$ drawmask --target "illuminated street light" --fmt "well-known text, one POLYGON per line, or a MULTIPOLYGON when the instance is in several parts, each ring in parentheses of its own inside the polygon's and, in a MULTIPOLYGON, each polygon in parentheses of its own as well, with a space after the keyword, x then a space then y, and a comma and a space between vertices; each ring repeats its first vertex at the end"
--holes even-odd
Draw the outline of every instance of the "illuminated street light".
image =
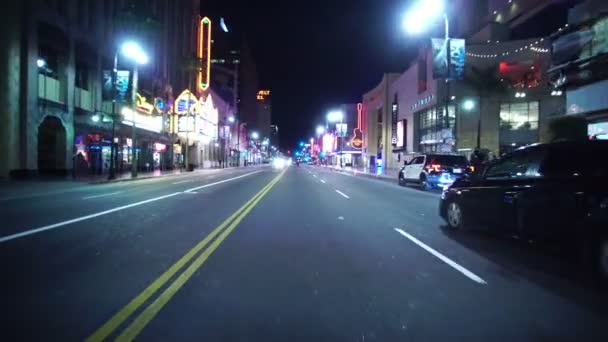
POLYGON ((327 120, 330 122, 337 122, 342 121, 344 117, 344 113, 342 111, 336 110, 338 111, 333 111, 329 112, 327 116, 327 120))
POLYGON ((37 59, 37 64, 38 68, 44 68, 46 65, 46 61, 44 59, 40 58, 37 59))
POLYGON ((251 138, 255 140, 259 139, 259 133, 254 131, 254 132, 251 133, 251 138))
POLYGON ((93 115, 91 119, 92 119, 93 122, 99 122, 100 120, 100 116, 98 114, 94 114, 96 115, 93 115))
POLYGON ((236 119, 235 118, 234 116, 230 116, 229 115, 228 120, 230 123, 234 123, 236 119))
POLYGON ((325 127, 324 127, 320 125, 316 127, 316 134, 319 136, 323 135, 325 132, 325 127))
POLYGON ((475 107, 475 103, 473 100, 469 99, 468 99, 463 102, 462 107, 464 110, 469 111, 473 110, 475 107))
POLYGON ((141 47, 141 46, 134 42, 130 41, 123 44, 121 50, 122 54, 127 57, 133 60, 138 64, 148 64, 149 58, 141 47))
POLYGON ((420 34, 428 29, 428 24, 438 17, 445 14, 445 6, 443 0, 420 0, 408 11, 403 20, 403 28, 410 34, 420 34))

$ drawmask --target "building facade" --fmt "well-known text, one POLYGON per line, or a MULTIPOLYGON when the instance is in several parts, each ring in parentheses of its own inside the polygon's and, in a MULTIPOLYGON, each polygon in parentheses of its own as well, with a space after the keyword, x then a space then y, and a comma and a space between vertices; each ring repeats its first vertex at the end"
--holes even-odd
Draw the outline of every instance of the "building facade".
POLYGON ((2 22, 2 49, 0 53, 2 81, 0 91, 4 103, 10 104, 0 114, 5 122, 1 136, 4 162, 0 168, 0 177, 45 173, 62 174, 68 173, 99 174, 108 171, 112 142, 117 146, 116 164, 127 169, 132 161, 132 150, 138 150, 140 170, 164 166, 170 159, 171 140, 164 126, 165 104, 171 101, 173 87, 179 89, 187 84, 187 76, 182 67, 184 57, 193 55, 195 24, 199 14, 199 1, 191 0, 172 1, 164 0, 141 1, 127 0, 92 1, 62 0, 55 1, 27 0, 6 6, 4 14, 11 19, 2 22), (134 122, 119 114, 123 106, 112 109, 112 101, 103 95, 104 73, 111 73, 116 55, 119 70, 133 70, 133 65, 118 53, 118 45, 129 39, 137 40, 150 58, 149 63, 140 68, 137 99, 131 119, 137 114, 138 138, 133 143, 130 128, 134 122), (114 143, 112 139, 112 118, 117 118, 114 122, 116 131, 114 143))
POLYGON ((564 29, 565 22, 557 19, 564 19, 566 3, 555 4, 550 1, 532 1, 506 2, 493 1, 488 3, 489 12, 484 19, 485 24, 466 37, 466 61, 462 79, 455 80, 435 79, 433 75, 433 57, 431 45, 423 46, 406 71, 387 84, 386 77, 378 87, 363 96, 369 126, 365 135, 366 146, 378 158, 382 154, 384 167, 397 168, 417 153, 458 153, 469 155, 476 147, 498 155, 507 153, 520 146, 550 139, 548 132, 552 119, 564 115, 566 103, 564 93, 557 91, 549 84, 548 71, 551 65, 550 55, 551 35, 564 29), (528 36, 520 29, 554 12, 555 21, 543 27, 538 36, 528 36))

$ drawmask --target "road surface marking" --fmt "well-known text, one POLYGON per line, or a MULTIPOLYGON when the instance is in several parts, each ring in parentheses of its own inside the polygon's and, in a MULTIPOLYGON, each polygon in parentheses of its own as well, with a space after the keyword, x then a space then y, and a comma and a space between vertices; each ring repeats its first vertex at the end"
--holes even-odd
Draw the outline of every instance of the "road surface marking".
POLYGON ((180 181, 172 183, 172 185, 182 184, 185 183, 192 182, 195 180, 182 180, 184 181, 180 181))
POLYGON ((350 197, 342 192, 338 190, 335 190, 337 193, 346 198, 349 199, 350 197))
POLYGON ((184 191, 185 193, 190 192, 192 192, 201 189, 213 186, 238 179, 246 177, 263 171, 259 170, 235 177, 219 181, 212 183, 207 184, 197 187, 189 189, 184 191))
POLYGON ((317 175, 315 174, 313 174, 313 177, 317 178, 317 175))
POLYGON ((121 325, 142 305, 147 301, 179 271, 189 262, 197 256, 218 234, 223 233, 188 267, 152 303, 134 319, 130 325, 119 335, 117 341, 134 339, 162 308, 188 280, 238 224, 279 180, 284 172, 277 176, 201 241, 198 243, 145 289, 90 336, 86 340, 87 342, 94 341, 103 341, 121 325))
MULTIPOLYGON (((126 205, 88 215, 41 227, 28 230, 18 233, 1 237, 0 238, 0 243, 1 243, 20 238, 39 233, 64 226, 75 223, 87 220, 119 211, 168 198, 184 193, 182 191, 170 194, 126 205)), ((185 191, 186 192, 192 192, 198 189, 208 187, 241 178, 261 171, 254 172, 220 181, 185 191)))
POLYGON ((460 272, 472 280, 480 284, 487 284, 487 282, 472 272, 455 262, 450 259, 414 237, 401 229, 397 228, 394 228, 396 231, 430 253, 453 268, 460 272))
POLYGON ((325 184, 327 182, 324 180, 320 180, 321 182, 325 184))
POLYGON ((91 196, 83 197, 83 200, 93 199, 105 197, 114 195, 122 193, 124 191, 118 191, 116 192, 115 192, 103 194, 91 196))
POLYGON ((339 220, 344 220, 344 217, 343 216, 339 216, 338 219, 339 220))

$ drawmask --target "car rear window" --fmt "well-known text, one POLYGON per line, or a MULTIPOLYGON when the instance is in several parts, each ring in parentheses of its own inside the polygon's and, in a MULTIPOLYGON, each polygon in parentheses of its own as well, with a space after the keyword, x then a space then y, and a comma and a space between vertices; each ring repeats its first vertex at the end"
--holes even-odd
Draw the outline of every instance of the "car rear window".
POLYGON ((452 155, 429 155, 427 159, 429 162, 429 164, 437 164, 445 166, 463 166, 468 164, 468 160, 464 156, 452 155))

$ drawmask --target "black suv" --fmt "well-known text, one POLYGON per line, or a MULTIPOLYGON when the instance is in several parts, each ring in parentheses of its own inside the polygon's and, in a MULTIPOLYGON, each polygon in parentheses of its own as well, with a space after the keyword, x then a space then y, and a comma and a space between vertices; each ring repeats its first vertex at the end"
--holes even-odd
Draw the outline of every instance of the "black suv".
POLYGON ((608 279, 608 141, 583 141, 579 142, 563 142, 533 145, 519 149, 487 166, 481 175, 469 175, 458 180, 441 195, 440 214, 452 229, 474 226, 516 234, 527 238, 546 239, 559 239, 572 243, 573 247, 584 246, 595 268, 604 280, 608 279))

